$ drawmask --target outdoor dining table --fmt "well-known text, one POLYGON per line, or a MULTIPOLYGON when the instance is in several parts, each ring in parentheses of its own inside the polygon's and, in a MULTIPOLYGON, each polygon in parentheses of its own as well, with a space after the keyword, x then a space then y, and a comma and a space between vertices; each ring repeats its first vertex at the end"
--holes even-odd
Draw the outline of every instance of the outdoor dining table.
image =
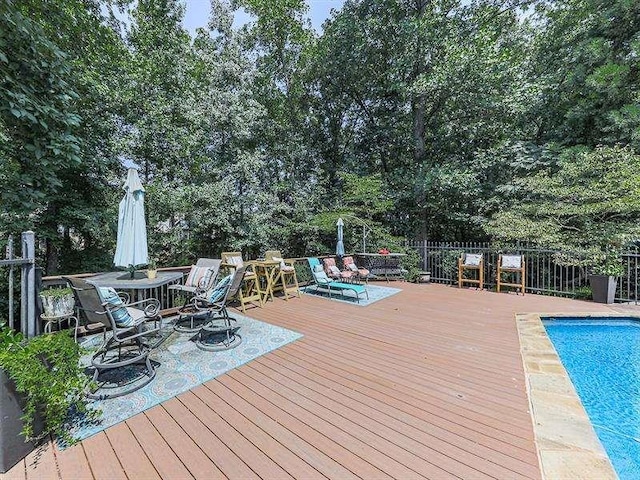
POLYGON ((111 287, 117 290, 123 290, 132 292, 132 301, 135 302, 146 298, 145 293, 146 291, 159 288, 165 285, 175 283, 182 279, 184 274, 182 272, 168 271, 158 271, 156 277, 152 279, 147 278, 143 272, 137 272, 132 280, 128 272, 116 271, 118 272, 110 272, 98 275, 87 279, 87 282, 99 287, 111 287))
MULTIPOLYGON (((110 287, 116 290, 124 290, 132 293, 131 302, 136 302, 147 298, 145 292, 165 286, 180 281, 183 277, 183 272, 165 271, 160 271, 156 273, 156 278, 150 279, 142 272, 136 272, 132 280, 129 272, 110 272, 94 276, 85 281, 98 287, 110 287)), ((173 328, 167 329, 154 336, 155 340, 152 345, 152 348, 156 348, 166 340, 173 333, 173 328)), ((163 305, 162 299, 158 299, 161 305, 163 305)))

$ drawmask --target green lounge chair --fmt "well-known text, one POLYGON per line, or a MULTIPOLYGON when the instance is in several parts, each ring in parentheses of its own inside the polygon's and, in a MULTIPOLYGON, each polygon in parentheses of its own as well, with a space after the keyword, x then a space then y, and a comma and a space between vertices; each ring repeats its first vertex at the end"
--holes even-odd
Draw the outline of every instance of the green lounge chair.
POLYGON ((317 290, 321 289, 327 291, 331 299, 331 293, 336 291, 345 297, 344 290, 353 291, 359 304, 361 294, 365 295, 367 299, 369 298, 366 288, 362 285, 345 283, 334 281, 329 278, 324 270, 322 265, 318 258, 310 257, 308 261, 313 277, 316 289, 317 290))

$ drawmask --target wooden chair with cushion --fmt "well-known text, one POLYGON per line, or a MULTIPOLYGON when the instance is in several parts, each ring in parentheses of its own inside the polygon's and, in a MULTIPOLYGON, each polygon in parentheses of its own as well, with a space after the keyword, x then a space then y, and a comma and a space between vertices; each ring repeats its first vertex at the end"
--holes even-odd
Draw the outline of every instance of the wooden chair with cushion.
POLYGON ((294 262, 285 260, 280 251, 267 251, 265 254, 265 260, 279 262, 279 266, 274 281, 273 292, 282 291, 286 301, 288 299, 289 294, 300 296, 300 292, 296 272, 294 266, 294 262))
POLYGON ((244 262, 241 252, 221 252, 222 266, 232 270, 236 270, 245 267, 243 282, 237 292, 236 297, 240 304, 242 312, 246 314, 246 305, 251 304, 263 307, 263 294, 258 277, 252 265, 244 262))
POLYGON ((483 254, 470 254, 464 253, 458 260, 458 285, 461 289, 464 283, 469 283, 473 285, 477 285, 480 290, 483 290, 484 278, 484 261, 483 254), (467 271, 478 271, 476 278, 465 278, 463 274, 467 271))
POLYGON ((519 288, 524 296, 525 290, 526 269, 524 257, 521 255, 499 255, 497 271, 497 292, 500 292, 501 288, 505 286, 519 288), (508 283, 502 281, 502 273, 514 273, 519 275, 519 283, 508 283))

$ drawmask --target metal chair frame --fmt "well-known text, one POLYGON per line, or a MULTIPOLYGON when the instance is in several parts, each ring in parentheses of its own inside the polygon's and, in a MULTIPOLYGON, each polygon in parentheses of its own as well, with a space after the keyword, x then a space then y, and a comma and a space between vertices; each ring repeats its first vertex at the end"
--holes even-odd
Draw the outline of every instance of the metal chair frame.
POLYGON ((130 303, 128 294, 121 292, 117 293, 122 298, 124 306, 115 306, 102 300, 97 287, 81 279, 70 277, 64 277, 70 284, 76 298, 76 306, 86 317, 91 323, 103 323, 103 343, 91 357, 91 365, 94 369, 92 383, 97 383, 99 387, 85 393, 89 398, 98 399, 114 398, 136 391, 151 382, 157 373, 149 358, 149 354, 152 348, 144 339, 160 330, 159 324, 161 320, 160 312, 160 301, 152 298, 130 303), (107 386, 107 383, 100 383, 100 376, 107 372, 136 364, 145 364, 144 381, 136 383, 139 378, 114 386, 107 386), (130 326, 119 326, 114 319, 112 312, 123 307, 135 315, 135 322, 130 326), (124 385, 132 385, 113 393, 96 393, 104 390, 120 388, 124 385), (150 321, 154 321, 154 329, 144 330, 144 324, 150 321), (107 338, 107 329, 111 329, 111 335, 107 338), (139 306, 143 308, 133 308, 139 306))

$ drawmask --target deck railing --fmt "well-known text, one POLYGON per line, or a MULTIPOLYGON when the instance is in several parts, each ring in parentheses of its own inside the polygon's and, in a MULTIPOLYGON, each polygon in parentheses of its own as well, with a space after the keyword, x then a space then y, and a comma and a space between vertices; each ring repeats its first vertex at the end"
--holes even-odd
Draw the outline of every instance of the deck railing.
MULTIPOLYGON (((483 253, 485 260, 485 283, 488 289, 495 286, 498 254, 522 254, 526 262, 526 291, 532 293, 579 298, 590 298, 588 286, 588 268, 578 265, 583 257, 579 252, 562 251, 523 244, 507 246, 483 242, 433 242, 424 240, 408 242, 406 246, 416 249, 422 260, 421 269, 431 272, 431 281, 452 284, 457 283, 457 262, 462 253, 483 253)), ((638 272, 640 264, 640 253, 638 247, 630 246, 621 252, 621 258, 625 273, 617 281, 616 301, 625 302, 638 302, 638 272)))

